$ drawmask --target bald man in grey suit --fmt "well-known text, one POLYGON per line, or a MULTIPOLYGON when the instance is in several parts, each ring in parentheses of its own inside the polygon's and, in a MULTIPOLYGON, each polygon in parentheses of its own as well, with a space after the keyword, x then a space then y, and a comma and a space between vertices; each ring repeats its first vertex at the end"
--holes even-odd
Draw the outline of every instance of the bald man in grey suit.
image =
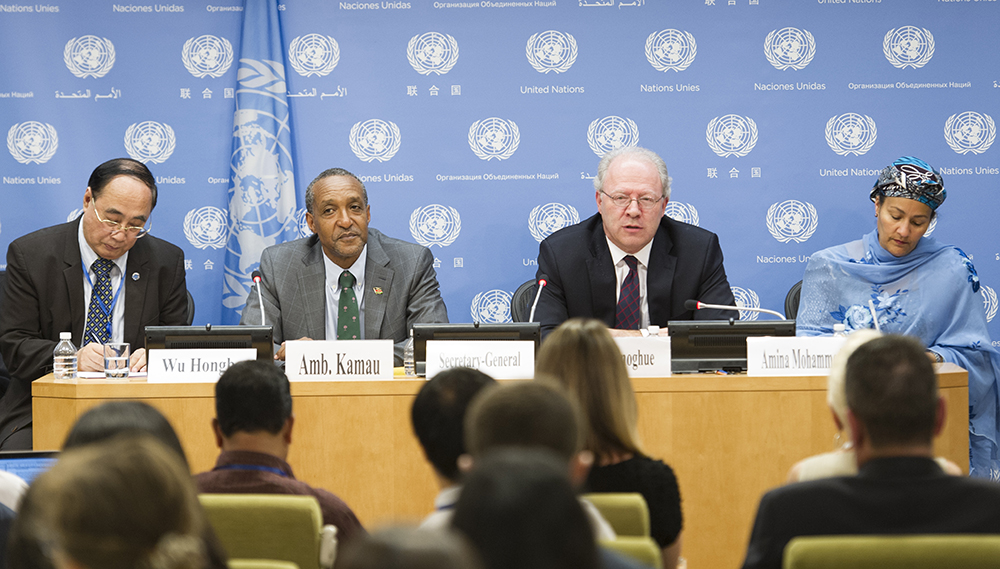
MULTIPOLYGON (((393 339, 395 366, 401 366, 403 348, 413 323, 448 323, 446 307, 441 297, 430 251, 425 247, 388 237, 368 226, 370 209, 364 184, 353 174, 338 167, 324 171, 310 183, 306 191, 307 221, 314 234, 305 238, 269 247, 263 251, 260 264, 265 323, 274 326, 274 342, 282 344, 275 359, 284 359, 284 341, 302 339, 336 339, 337 316, 340 291, 338 280, 340 273, 350 271, 356 280, 353 289, 359 299, 361 339, 393 339)), ((241 324, 261 324, 261 310, 256 290, 251 290, 241 317, 241 324)))

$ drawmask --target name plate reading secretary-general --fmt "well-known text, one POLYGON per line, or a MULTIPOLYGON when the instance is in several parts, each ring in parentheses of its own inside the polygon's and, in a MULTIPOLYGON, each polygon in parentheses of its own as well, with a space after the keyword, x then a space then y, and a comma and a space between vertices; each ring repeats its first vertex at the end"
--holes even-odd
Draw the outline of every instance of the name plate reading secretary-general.
POLYGON ((209 349, 154 349, 149 351, 147 366, 147 383, 215 383, 226 369, 237 362, 256 359, 257 350, 253 348, 211 348, 209 349))
POLYGON ((467 367, 476 369, 495 378, 506 379, 532 379, 534 375, 534 342, 519 340, 428 340, 426 346, 426 377, 431 378, 439 372, 454 367, 467 367))
POLYGON ((819 336, 815 337, 747 337, 747 376, 825 376, 829 374, 834 356, 845 342, 843 337, 819 336))
POLYGON ((290 381, 352 381, 389 380, 393 379, 393 340, 382 340, 312 341, 287 341, 285 345, 285 372, 290 381))
POLYGON ((669 335, 661 336, 635 337, 615 337, 630 378, 665 377, 671 375, 671 345, 669 335))

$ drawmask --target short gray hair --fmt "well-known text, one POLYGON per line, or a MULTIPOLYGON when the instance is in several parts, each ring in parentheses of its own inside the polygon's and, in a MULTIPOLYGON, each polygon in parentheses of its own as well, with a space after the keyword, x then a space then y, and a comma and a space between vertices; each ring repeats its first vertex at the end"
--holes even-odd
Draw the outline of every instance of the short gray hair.
POLYGON ((364 204, 368 206, 368 198, 366 189, 363 182, 354 174, 342 168, 330 168, 320 173, 315 179, 310 182, 306 189, 305 198, 307 212, 313 214, 314 189, 314 185, 321 180, 333 176, 347 176, 356 180, 361 186, 363 196, 364 204))
POLYGON ((608 152, 603 156, 599 164, 597 175, 594 179, 594 187, 599 192, 603 190, 604 180, 611 163, 616 159, 623 156, 634 157, 648 161, 655 166, 659 174, 664 198, 669 200, 671 191, 670 180, 665 163, 657 153, 645 148, 634 146, 623 146, 608 152))

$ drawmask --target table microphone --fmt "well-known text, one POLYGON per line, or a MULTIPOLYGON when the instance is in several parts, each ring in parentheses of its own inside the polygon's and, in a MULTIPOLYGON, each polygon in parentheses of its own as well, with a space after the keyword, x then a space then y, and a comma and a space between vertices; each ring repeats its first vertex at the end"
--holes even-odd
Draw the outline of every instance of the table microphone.
POLYGON ((543 274, 537 278, 537 284, 538 286, 536 294, 529 316, 528 322, 534 321, 534 317, 536 308, 543 288, 547 285, 547 275, 543 274))
POLYGON ((254 270, 252 273, 252 279, 256 286, 259 303, 261 314, 261 326, 265 326, 265 317, 261 291, 262 275, 259 270, 254 270))
POLYGON ((785 317, 781 314, 773 310, 749 307, 730 306, 724 305, 706 304, 696 300, 690 299, 685 301, 684 306, 686 310, 699 310, 705 308, 723 310, 730 310, 737 311, 744 310, 754 312, 771 314, 776 316, 780 319, 785 320, 785 317))

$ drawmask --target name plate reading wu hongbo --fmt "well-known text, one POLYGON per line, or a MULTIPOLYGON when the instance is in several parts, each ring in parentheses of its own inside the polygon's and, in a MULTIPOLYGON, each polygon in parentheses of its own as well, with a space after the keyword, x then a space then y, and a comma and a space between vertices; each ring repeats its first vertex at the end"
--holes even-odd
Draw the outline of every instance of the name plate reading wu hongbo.
POLYGON ((629 377, 635 378, 652 377, 663 377, 671 375, 671 367, 670 336, 650 336, 648 337, 616 337, 615 339, 621 352, 629 377))
POLYGON ((214 348, 210 349, 153 349, 148 352, 147 371, 147 383, 171 383, 216 382, 224 371, 237 362, 256 359, 258 351, 254 348, 214 348))
POLYGON ((441 371, 455 367, 467 367, 476 369, 495 378, 506 379, 532 379, 534 375, 534 342, 518 340, 428 340, 426 344, 426 376, 428 380, 441 371))
POLYGON ((351 340, 349 341, 287 341, 285 355, 286 366, 285 371, 290 381, 344 381, 389 380, 393 379, 393 342, 389 340, 351 340))
POLYGON ((747 337, 747 376, 828 376, 832 364, 833 356, 838 352, 844 341, 843 337, 747 337))

